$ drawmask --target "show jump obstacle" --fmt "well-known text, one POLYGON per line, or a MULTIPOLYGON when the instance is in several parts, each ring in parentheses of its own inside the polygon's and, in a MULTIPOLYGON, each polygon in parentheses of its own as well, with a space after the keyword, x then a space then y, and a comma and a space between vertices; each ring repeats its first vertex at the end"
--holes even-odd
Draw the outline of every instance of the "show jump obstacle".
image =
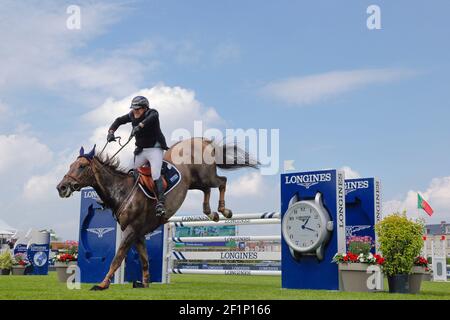
MULTIPOLYGON (((350 236, 370 236, 374 239, 374 225, 381 217, 381 187, 378 179, 370 178, 345 180, 343 171, 331 170, 281 174, 281 212, 236 214, 230 219, 220 218, 220 222, 211 222, 205 215, 187 216, 177 216, 170 219, 168 223, 146 236, 146 243, 150 260, 151 282, 169 283, 171 274, 281 275, 283 288, 339 290, 338 266, 331 261, 336 252, 344 252, 346 248, 346 238, 350 236), (245 235, 213 237, 176 237, 176 228, 181 227, 241 225, 252 225, 256 228, 266 224, 278 225, 280 231, 270 235, 245 235), (208 242, 281 241, 281 252, 245 251, 190 251, 177 249, 176 245, 182 243, 208 242), (281 270, 244 270, 194 269, 173 267, 175 261, 182 262, 191 260, 202 261, 234 260, 243 261, 281 261, 281 270)), ((96 202, 97 196, 93 189, 84 189, 82 192, 80 222, 79 261, 82 282, 100 282, 107 272, 120 241, 121 232, 110 210, 105 210, 96 202)), ((115 274, 114 283, 130 282, 141 279, 141 270, 137 251, 132 247, 126 258, 124 266, 115 274)))

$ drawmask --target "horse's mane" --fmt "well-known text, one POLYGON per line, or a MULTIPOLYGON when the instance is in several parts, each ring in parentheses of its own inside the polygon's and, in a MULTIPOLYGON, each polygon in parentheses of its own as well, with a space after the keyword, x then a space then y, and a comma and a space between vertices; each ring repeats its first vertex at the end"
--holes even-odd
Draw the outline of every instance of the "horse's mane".
POLYGON ((111 158, 107 155, 102 155, 98 153, 94 157, 106 168, 113 172, 113 173, 121 175, 128 175, 125 171, 125 169, 120 166, 120 161, 117 157, 111 160, 111 158))

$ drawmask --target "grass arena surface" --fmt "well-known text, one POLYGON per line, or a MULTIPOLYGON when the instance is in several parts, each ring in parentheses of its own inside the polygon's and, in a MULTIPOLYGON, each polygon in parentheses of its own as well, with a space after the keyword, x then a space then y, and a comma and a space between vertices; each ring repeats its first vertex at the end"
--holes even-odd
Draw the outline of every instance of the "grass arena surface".
MULTIPOLYGON (((223 300, 231 297, 235 300, 272 300, 276 299, 289 300, 319 300, 336 299, 340 300, 347 299, 383 300, 416 299, 434 300, 439 299, 450 300, 450 282, 422 282, 421 293, 416 295, 402 294, 390 294, 386 292, 376 293, 353 293, 329 291, 307 290, 290 290, 281 288, 281 278, 274 276, 236 276, 214 275, 171 275, 172 283, 167 285, 153 284, 147 289, 133 289, 131 284, 119 285, 112 285, 109 290, 96 292, 90 291, 92 284, 82 284, 81 290, 69 290, 64 283, 58 282, 55 272, 50 272, 48 276, 0 276, 0 300, 45 300, 49 299, 66 300, 80 299, 87 300, 93 299, 120 300, 140 300, 144 299, 161 300, 223 300)), ((387 282, 385 286, 387 291, 387 282)))

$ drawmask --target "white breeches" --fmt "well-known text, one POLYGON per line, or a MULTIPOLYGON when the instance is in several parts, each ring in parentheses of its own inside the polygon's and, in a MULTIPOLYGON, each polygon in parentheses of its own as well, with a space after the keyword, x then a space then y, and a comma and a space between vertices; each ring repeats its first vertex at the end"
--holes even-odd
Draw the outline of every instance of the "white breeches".
POLYGON ((159 179, 161 174, 161 170, 164 152, 164 150, 160 148, 144 148, 142 152, 138 156, 133 156, 127 169, 127 171, 137 168, 144 165, 148 161, 151 166, 151 171, 152 179, 155 180, 159 179))

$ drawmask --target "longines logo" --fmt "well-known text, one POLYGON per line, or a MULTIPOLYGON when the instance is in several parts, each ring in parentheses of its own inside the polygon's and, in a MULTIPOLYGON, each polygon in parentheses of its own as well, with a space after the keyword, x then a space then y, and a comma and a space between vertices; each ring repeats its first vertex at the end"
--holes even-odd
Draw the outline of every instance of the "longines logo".
POLYGON ((370 225, 356 225, 352 226, 346 226, 346 230, 345 228, 346 233, 346 237, 350 237, 354 236, 356 232, 367 229, 371 227, 370 225))
POLYGON ((345 191, 344 174, 342 173, 338 173, 337 178, 338 182, 337 191, 337 206, 338 206, 337 210, 337 215, 339 224, 339 228, 343 229, 345 225, 345 191))
POLYGON ((148 240, 152 239, 150 238, 152 237, 162 233, 162 231, 158 230, 156 231, 155 231, 146 235, 145 234, 145 239, 148 240))
POLYGON ((345 193, 346 195, 358 189, 365 189, 369 188, 369 181, 352 181, 348 182, 345 182, 345 193))
POLYGON ((381 219, 382 212, 381 207, 381 190, 380 181, 376 181, 375 186, 375 204, 376 218, 376 222, 379 222, 381 219))
POLYGON ((222 252, 220 258, 226 260, 257 260, 258 258, 258 252, 252 252, 222 252))
POLYGON ((295 184, 300 185, 308 189, 312 186, 322 182, 327 182, 331 181, 331 173, 323 173, 321 174, 313 174, 299 175, 287 176, 286 179, 285 183, 288 184, 295 184))
POLYGON ((98 194, 93 190, 88 190, 90 191, 85 191, 84 194, 84 198, 92 199, 96 199, 98 198, 98 194))
POLYGON ((96 234, 98 237, 99 238, 103 238, 104 235, 109 232, 114 230, 114 228, 110 227, 106 228, 91 228, 85 229, 89 232, 96 234))

